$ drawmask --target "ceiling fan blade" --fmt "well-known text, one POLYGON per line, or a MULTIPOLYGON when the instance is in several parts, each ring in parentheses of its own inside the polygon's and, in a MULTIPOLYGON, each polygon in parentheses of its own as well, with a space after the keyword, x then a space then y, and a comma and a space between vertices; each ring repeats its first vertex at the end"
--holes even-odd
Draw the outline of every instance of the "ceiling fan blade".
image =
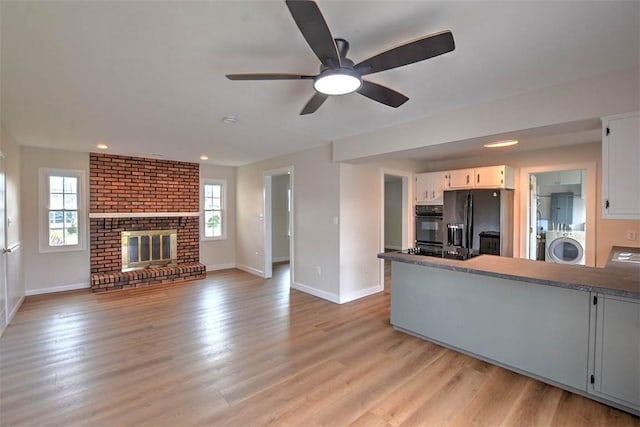
POLYGON ((325 101, 328 97, 328 95, 316 92, 307 103, 304 107, 300 113, 300 115, 304 115, 314 113, 325 101))
POLYGON ((289 80, 308 79, 312 79, 316 76, 307 75, 287 74, 263 73, 255 73, 253 74, 227 74, 226 77, 231 80, 289 80))
POLYGON ((362 80, 362 85, 357 92, 362 95, 380 103, 396 108, 405 103, 409 98, 402 94, 394 90, 376 83, 366 81, 362 80))
POLYGON ((361 75, 365 75, 399 67, 417 62, 437 56, 454 50, 455 46, 453 36, 450 31, 444 31, 439 33, 429 35, 422 38, 391 49, 358 63, 354 67, 361 75))
POLYGON ((286 4, 294 20, 308 44, 324 66, 331 68, 336 68, 340 66, 340 57, 334 39, 322 14, 315 1, 307 0, 286 0, 286 4))

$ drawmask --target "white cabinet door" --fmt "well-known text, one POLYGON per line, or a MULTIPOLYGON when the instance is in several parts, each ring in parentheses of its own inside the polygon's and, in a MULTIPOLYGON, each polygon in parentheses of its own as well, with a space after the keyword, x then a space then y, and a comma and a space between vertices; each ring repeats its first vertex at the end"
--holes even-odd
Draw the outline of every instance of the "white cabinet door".
POLYGON ((610 219, 640 219, 640 193, 637 186, 640 181, 640 112, 602 118, 603 128, 602 158, 603 164, 602 190, 603 196, 603 218, 610 219))
POLYGON ((514 178, 513 169, 504 165, 502 166, 483 167, 474 169, 474 188, 499 188, 514 189, 514 178))
POLYGON ((428 201, 428 192, 429 182, 430 176, 429 178, 429 173, 416 174, 416 182, 414 194, 415 194, 415 200, 416 204, 426 204, 428 201))
POLYGON ((593 367, 590 392, 640 411, 640 300, 598 294, 596 302, 595 350, 593 358, 593 367))
POLYGON ((444 191, 447 187, 448 172, 435 172, 431 174, 430 181, 430 187, 432 192, 432 196, 430 200, 432 204, 442 204, 444 191))
POLYGON ((445 172, 434 172, 432 173, 423 173, 416 175, 415 200, 417 204, 442 204, 443 200, 443 193, 445 189, 447 173, 445 172))
POLYGON ((474 169, 463 169, 461 170, 454 170, 449 172, 448 183, 448 189, 464 189, 473 187, 473 181, 474 169))

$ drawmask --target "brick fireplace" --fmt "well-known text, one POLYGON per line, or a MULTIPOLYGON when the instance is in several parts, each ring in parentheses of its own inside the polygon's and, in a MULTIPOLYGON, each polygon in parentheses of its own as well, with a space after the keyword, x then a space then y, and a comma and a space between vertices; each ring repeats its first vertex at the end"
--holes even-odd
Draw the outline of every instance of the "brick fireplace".
POLYGON ((90 153, 90 231, 91 289, 95 292, 146 286, 157 284, 205 278, 205 266, 199 263, 199 164, 191 163, 90 153), (177 260, 170 265, 163 265, 131 271, 122 271, 122 232, 135 232, 145 230, 177 230, 177 260))

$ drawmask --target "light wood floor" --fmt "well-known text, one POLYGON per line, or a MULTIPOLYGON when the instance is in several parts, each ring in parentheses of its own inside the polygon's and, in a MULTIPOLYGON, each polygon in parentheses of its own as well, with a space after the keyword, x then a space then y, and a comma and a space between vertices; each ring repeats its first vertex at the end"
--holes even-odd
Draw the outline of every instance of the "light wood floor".
POLYGON ((96 295, 84 291, 28 298, 0 340, 0 424, 4 426, 81 425, 94 426, 183 425, 247 426, 251 425, 352 426, 489 425, 640 426, 638 419, 620 411, 393 330, 389 325, 389 294, 382 293, 341 306, 289 289, 287 265, 274 268, 274 280, 264 280, 236 270, 210 273, 204 281, 96 295))

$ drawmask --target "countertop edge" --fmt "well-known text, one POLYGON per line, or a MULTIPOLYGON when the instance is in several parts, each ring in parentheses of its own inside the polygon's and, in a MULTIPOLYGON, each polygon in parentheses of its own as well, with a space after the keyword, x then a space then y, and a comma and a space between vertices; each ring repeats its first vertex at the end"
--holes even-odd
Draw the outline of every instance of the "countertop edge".
MULTIPOLYGON (((542 285, 551 286, 588 292, 595 292, 609 295, 636 299, 640 299, 640 281, 639 279, 638 291, 619 289, 599 285, 575 282, 514 274, 505 272, 501 272, 464 265, 467 261, 452 260, 418 255, 412 255, 395 252, 379 253, 377 258, 393 261, 466 273, 477 274, 485 276, 507 279, 542 285)), ((589 274, 600 275, 609 275, 612 273, 606 269, 593 269, 589 274)), ((479 260, 484 256, 481 255, 475 259, 479 260)), ((539 262, 539 261, 520 260, 520 261, 539 262)))

